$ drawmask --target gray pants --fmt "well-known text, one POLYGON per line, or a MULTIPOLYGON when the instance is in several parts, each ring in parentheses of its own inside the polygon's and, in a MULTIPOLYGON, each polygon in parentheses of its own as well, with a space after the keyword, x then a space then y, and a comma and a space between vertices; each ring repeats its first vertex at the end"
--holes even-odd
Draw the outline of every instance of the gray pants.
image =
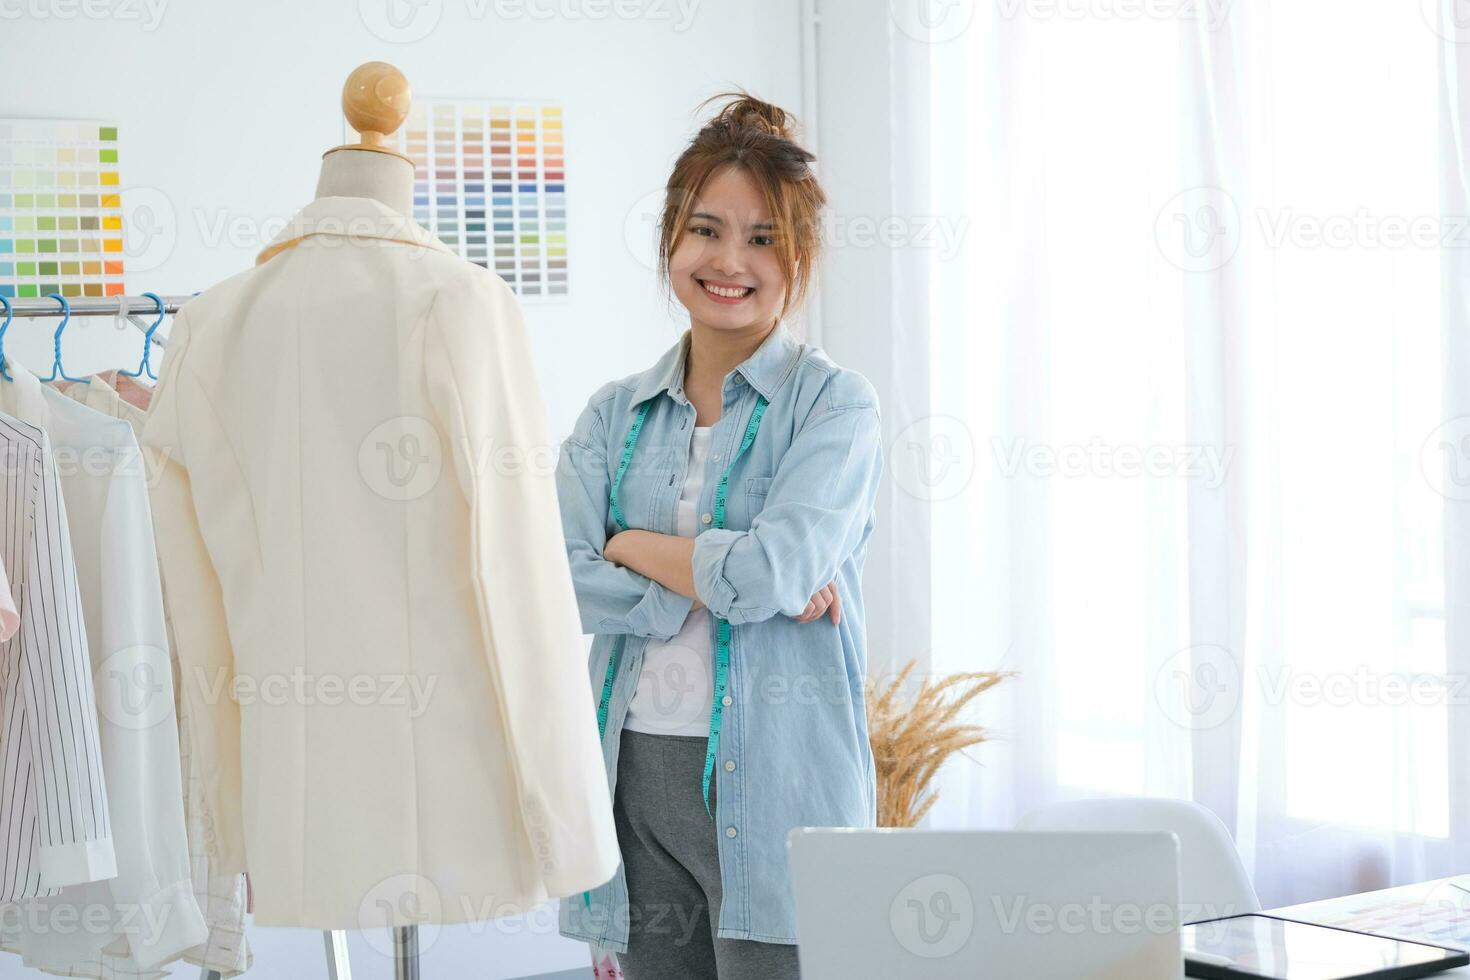
MULTIPOLYGON (((701 789, 706 746, 704 737, 648 734, 624 730, 621 738, 614 812, 629 896, 629 952, 617 956, 627 980, 797 980, 797 946, 716 937, 715 931, 722 895, 716 825, 706 812, 701 789)), ((711 810, 715 802, 715 780, 710 790, 711 810)))

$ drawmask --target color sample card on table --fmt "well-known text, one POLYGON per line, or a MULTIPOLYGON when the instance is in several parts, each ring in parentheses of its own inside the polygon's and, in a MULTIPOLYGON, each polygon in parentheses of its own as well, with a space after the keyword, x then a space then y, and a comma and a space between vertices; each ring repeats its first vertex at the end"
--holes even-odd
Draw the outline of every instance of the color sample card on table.
POLYGON ((118 130, 111 123, 68 120, 0 119, 0 295, 15 298, 35 298, 57 293, 69 298, 119 295, 123 293, 124 236, 118 161, 118 130))
POLYGON ((410 115, 397 134, 397 148, 415 162, 414 220, 467 260, 497 272, 520 297, 567 297, 568 289, 565 157, 562 107, 551 104, 430 99, 415 99, 410 115))

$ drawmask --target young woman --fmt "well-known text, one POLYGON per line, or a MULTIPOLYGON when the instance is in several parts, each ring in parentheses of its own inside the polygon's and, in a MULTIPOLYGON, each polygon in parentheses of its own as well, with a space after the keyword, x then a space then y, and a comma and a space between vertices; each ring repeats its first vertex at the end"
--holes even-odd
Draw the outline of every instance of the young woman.
POLYGON ((595 391, 562 449, 557 480, 565 534, 584 630, 596 635, 589 664, 623 863, 610 883, 562 902, 561 933, 617 951, 628 980, 777 980, 797 977, 796 927, 786 851, 787 832, 798 826, 873 826, 876 784, 862 695, 866 661, 861 576, 882 466, 878 402, 870 382, 794 338, 782 319, 802 300, 817 264, 823 193, 782 109, 744 95, 733 96, 681 154, 668 181, 659 244, 661 274, 689 315, 690 329, 652 367, 595 391))

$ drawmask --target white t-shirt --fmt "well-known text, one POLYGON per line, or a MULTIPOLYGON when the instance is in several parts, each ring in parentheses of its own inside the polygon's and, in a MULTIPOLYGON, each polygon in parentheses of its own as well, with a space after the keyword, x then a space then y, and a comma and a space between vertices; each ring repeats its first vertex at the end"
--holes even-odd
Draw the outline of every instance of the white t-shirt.
MULTIPOLYGON (((712 627, 708 608, 702 607, 690 611, 680 631, 666 642, 651 639, 645 650, 639 682, 625 719, 624 728, 650 734, 708 736, 712 698, 713 676, 711 641, 712 627)), ((694 538, 697 525, 696 509, 704 483, 704 473, 712 439, 712 426, 696 426, 693 432, 687 476, 678 501, 676 527, 678 535, 694 538)))

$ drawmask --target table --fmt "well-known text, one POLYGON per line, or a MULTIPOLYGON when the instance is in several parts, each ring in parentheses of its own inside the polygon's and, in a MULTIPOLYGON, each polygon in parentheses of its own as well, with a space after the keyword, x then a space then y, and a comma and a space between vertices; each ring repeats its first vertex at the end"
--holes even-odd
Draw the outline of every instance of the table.
MULTIPOLYGON (((1301 921, 1346 928, 1387 936, 1470 950, 1470 893, 1449 884, 1452 879, 1445 878, 1431 881, 1265 910, 1265 914, 1301 921)), ((1470 977, 1470 967, 1463 967, 1437 974, 1448 977, 1470 977)), ((1456 880, 1470 884, 1464 875, 1456 880)))

